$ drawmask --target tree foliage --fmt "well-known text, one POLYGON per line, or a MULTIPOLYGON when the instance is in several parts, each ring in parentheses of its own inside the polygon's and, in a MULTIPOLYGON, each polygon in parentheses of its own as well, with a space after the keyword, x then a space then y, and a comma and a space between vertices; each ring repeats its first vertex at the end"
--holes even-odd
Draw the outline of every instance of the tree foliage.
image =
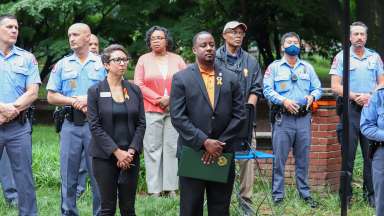
MULTIPOLYGON (((160 25, 166 27, 172 32, 176 47, 176 51, 189 61, 193 61, 193 55, 191 51, 191 40, 194 34, 202 30, 207 30, 213 33, 218 44, 222 43, 221 33, 224 25, 227 21, 234 20, 242 21, 248 25, 248 29, 244 48, 256 45, 260 53, 259 57, 264 66, 280 56, 280 37, 284 32, 295 31, 312 47, 312 51, 330 59, 340 48, 342 32, 342 1, 326 0, 270 0, 266 1, 240 0, 146 0, 139 1, 125 0, 3 0, 0 4, 0 14, 11 13, 17 15, 21 27, 18 45, 33 52, 42 64, 41 78, 45 78, 49 72, 51 67, 58 59, 71 52, 67 40, 67 30, 70 25, 76 22, 85 22, 91 26, 93 32, 100 37, 102 47, 112 43, 120 43, 127 47, 134 59, 148 51, 144 41, 146 30, 155 25, 160 25)), ((383 53, 384 49, 384 41, 379 39, 383 32, 383 20, 379 11, 383 11, 384 7, 379 0, 366 1, 360 0, 353 0, 351 5, 353 20, 358 19, 366 22, 370 28, 369 45, 383 53)))

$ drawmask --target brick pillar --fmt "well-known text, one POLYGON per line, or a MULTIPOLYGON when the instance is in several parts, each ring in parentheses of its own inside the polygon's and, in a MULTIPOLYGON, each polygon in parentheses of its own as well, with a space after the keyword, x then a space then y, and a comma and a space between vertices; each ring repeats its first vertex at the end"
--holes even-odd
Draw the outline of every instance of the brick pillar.
MULTIPOLYGON (((310 152, 309 182, 312 190, 322 190, 325 188, 330 188, 333 192, 339 189, 339 179, 341 164, 341 147, 337 141, 336 126, 339 121, 339 118, 336 114, 335 99, 329 89, 324 89, 325 94, 317 103, 317 108, 312 115, 312 142, 310 152)), ((290 152, 286 165, 285 173, 286 183, 290 184, 294 183, 295 167, 295 162, 292 153, 290 152)), ((262 172, 269 177, 271 176, 272 160, 258 160, 262 172)), ((262 150, 267 152, 271 152, 271 150, 262 150)))
POLYGON ((334 100, 328 99, 323 99, 318 102, 319 108, 313 113, 312 128, 312 143, 310 153, 310 159, 309 180, 311 185, 314 190, 323 188, 328 186, 333 191, 338 190, 341 164, 341 147, 337 139, 336 126, 339 121, 339 117, 336 115, 335 104, 334 100))

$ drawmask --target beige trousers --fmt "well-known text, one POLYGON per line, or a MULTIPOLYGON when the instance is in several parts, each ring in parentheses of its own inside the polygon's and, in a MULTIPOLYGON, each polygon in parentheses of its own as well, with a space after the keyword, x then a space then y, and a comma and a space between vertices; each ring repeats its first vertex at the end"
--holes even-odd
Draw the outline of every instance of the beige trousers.
MULTIPOLYGON (((240 171, 239 169, 240 174, 239 178, 240 182, 240 196, 244 199, 248 201, 250 201, 253 193, 253 188, 255 177, 255 160, 253 159, 251 160, 240 160, 237 162, 239 165, 240 171)), ((255 149, 256 147, 256 140, 253 136, 252 143, 252 148, 255 149)))
POLYGON ((177 176, 178 164, 176 156, 178 134, 172 125, 169 113, 168 114, 146 112, 146 130, 143 142, 144 142, 144 157, 146 172, 146 180, 148 191, 148 193, 159 193, 163 191, 172 191, 178 189, 178 178, 177 176))

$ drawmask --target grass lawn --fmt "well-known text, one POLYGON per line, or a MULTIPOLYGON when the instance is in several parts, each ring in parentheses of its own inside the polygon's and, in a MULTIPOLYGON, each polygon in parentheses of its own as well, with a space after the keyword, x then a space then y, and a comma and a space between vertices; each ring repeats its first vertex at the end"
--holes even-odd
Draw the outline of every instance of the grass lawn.
MULTIPOLYGON (((34 127, 33 138, 33 170, 36 183, 39 214, 43 216, 60 215, 60 189, 58 137, 51 126, 38 125, 34 127)), ((255 207, 259 206, 259 211, 260 215, 292 215, 296 216, 305 215, 340 215, 340 211, 338 197, 337 193, 332 193, 328 191, 314 192, 313 195, 320 203, 320 207, 315 210, 309 208, 301 201, 297 194, 294 186, 287 186, 285 202, 280 206, 275 207, 271 210, 268 200, 270 197, 270 190, 269 186, 263 187, 263 182, 258 177, 254 190, 255 191, 254 198, 255 207)), ((178 210, 179 200, 168 198, 154 198, 143 195, 145 190, 144 171, 140 172, 140 182, 138 195, 136 203, 136 215, 151 216, 159 215, 164 216, 169 216, 178 215, 178 210)), ((354 197, 352 209, 349 211, 349 215, 354 215, 358 216, 367 215, 374 215, 374 210, 368 207, 362 199, 362 161, 360 151, 356 159, 355 174, 353 183, 354 189, 354 197)), ((92 201, 89 187, 87 191, 78 201, 80 215, 91 215, 92 209, 92 201)), ((17 209, 7 206, 3 197, 0 195, 0 216, 15 216, 18 214, 17 209)), ((231 211, 232 215, 240 215, 235 195, 232 200, 231 211)))

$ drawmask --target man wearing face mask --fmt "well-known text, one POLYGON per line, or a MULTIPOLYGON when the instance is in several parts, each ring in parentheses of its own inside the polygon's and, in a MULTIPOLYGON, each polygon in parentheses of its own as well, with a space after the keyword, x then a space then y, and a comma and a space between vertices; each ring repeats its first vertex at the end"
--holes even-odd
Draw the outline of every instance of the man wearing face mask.
POLYGON ((298 56, 300 52, 300 39, 298 35, 292 31, 283 35, 281 41, 281 47, 284 54, 282 59, 275 61, 269 65, 264 75, 264 86, 263 93, 271 105, 272 137, 273 152, 275 156, 275 160, 273 172, 272 197, 275 204, 281 203, 284 198, 284 182, 285 164, 287 160, 290 149, 292 148, 295 159, 295 166, 296 185, 300 196, 311 208, 317 208, 317 203, 311 197, 308 181, 309 152, 311 141, 311 112, 310 108, 313 101, 319 99, 322 93, 321 84, 312 65, 305 61, 301 60, 298 56))
MULTIPOLYGON (((372 163, 369 157, 369 144, 368 140, 360 131, 360 117, 363 106, 367 106, 372 93, 373 93, 378 85, 384 85, 384 78, 383 63, 380 57, 376 52, 365 47, 367 39, 367 26, 361 22, 353 22, 350 27, 350 40, 351 44, 350 53, 350 78, 349 109, 349 144, 349 151, 346 159, 348 162, 346 170, 352 174, 358 141, 360 144, 364 162, 363 179, 364 179, 363 186, 364 198, 370 206, 374 207, 374 193, 372 181, 372 163)), ((339 96, 338 102, 343 95, 342 74, 343 76, 343 51, 340 51, 335 57, 329 73, 331 76, 331 86, 334 93, 339 96)), ((340 122, 337 126, 337 132, 340 143, 343 144, 342 139, 343 134, 342 104, 338 103, 340 112, 340 122)), ((352 196, 352 189, 351 182, 349 182, 347 191, 342 191, 343 187, 340 187, 340 194, 347 193, 348 201, 349 206, 352 196)), ((346 148, 342 145, 342 149, 346 148)))

